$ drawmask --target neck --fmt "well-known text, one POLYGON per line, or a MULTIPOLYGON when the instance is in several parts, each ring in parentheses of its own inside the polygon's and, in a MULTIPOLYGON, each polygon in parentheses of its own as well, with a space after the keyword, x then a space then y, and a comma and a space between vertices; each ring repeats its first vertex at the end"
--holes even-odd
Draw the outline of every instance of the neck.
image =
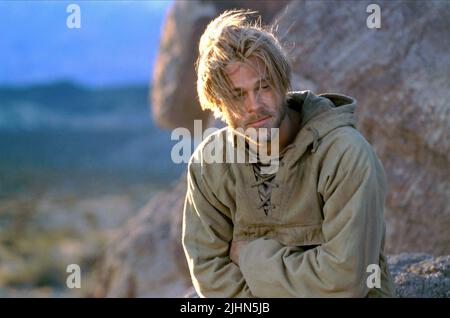
MULTIPOLYGON (((286 112, 284 117, 280 125, 279 132, 279 148, 278 150, 280 154, 288 145, 292 143, 296 136, 298 132, 300 123, 300 114, 286 106, 286 112)), ((260 143, 259 147, 264 146, 266 147, 266 152, 270 157, 271 153, 271 141, 266 141, 262 146, 260 143)))
POLYGON ((284 149, 285 147, 292 143, 296 136, 298 132, 300 120, 300 114, 286 106, 286 112, 284 118, 281 123, 279 131, 280 154, 284 149))

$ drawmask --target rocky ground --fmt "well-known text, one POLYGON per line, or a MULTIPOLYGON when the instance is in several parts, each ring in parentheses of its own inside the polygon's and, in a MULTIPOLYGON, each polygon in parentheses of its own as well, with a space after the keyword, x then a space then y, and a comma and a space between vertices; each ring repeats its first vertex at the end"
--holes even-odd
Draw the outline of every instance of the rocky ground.
POLYGON ((446 298, 450 298, 450 255, 437 257, 428 254, 418 253, 403 253, 393 256, 389 256, 388 260, 391 273, 394 279, 396 288, 396 295, 399 297, 413 297, 436 298, 434 297, 446 298))
POLYGON ((48 188, 42 184, 41 188, 9 195, 0 200, 0 297, 86 297, 94 293, 96 278, 93 269, 99 260, 103 257, 107 244, 114 235, 114 231, 122 226, 129 219, 158 191, 165 185, 139 184, 130 184, 125 188, 121 188, 117 183, 114 191, 106 184, 101 188, 110 190, 97 191, 85 189, 77 191, 69 191, 62 186, 58 188, 56 184, 48 188), (82 289, 69 289, 66 285, 67 274, 66 269, 69 264, 77 264, 81 267, 82 289))

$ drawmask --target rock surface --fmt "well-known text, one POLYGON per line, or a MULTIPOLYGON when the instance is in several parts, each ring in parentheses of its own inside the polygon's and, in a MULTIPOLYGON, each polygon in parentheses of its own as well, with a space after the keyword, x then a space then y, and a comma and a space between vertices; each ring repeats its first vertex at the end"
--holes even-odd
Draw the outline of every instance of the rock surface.
POLYGON ((448 235, 450 228, 450 144, 450 54, 450 3, 438 1, 417 2, 413 1, 378 1, 381 8, 381 29, 368 29, 366 25, 366 8, 370 1, 355 2, 341 1, 337 4, 323 1, 293 1, 280 22, 280 33, 294 60, 296 79, 294 86, 300 89, 311 89, 317 92, 339 92, 355 97, 359 102, 359 128, 375 149, 384 165, 390 187, 386 205, 387 233, 387 253, 422 252, 443 255, 450 253, 450 243, 448 235), (301 16, 297 12, 309 12, 301 16))
MULTIPOLYGON (((310 89, 317 93, 338 92, 353 96, 359 101, 359 128, 373 146, 384 164, 390 188, 386 204, 387 233, 386 250, 389 255, 407 252, 423 252, 435 255, 450 255, 450 243, 448 236, 450 225, 450 172, 450 109, 448 102, 450 95, 450 3, 438 1, 418 2, 412 1, 378 2, 381 8, 381 29, 368 29, 366 25, 368 2, 341 1, 337 4, 323 1, 292 1, 277 18, 279 22, 279 34, 294 60, 294 89, 310 89)), ((183 253, 180 246, 182 206, 186 189, 184 178, 173 190, 155 198, 125 227, 108 249, 101 268, 104 274, 97 296, 183 296, 190 285, 183 253)), ((192 64, 195 57, 194 43, 209 19, 220 11, 208 1, 177 2, 167 21, 157 67, 153 94, 154 114, 161 125, 170 128, 181 126, 188 127, 194 118, 208 118, 200 112, 195 96, 195 76, 192 64), (191 12, 183 20, 173 18, 181 12, 191 12), (178 35, 185 40, 176 41, 178 35)), ((400 254, 389 259, 400 297, 449 297, 449 256, 435 258, 425 254, 400 254)))
POLYGON ((186 176, 184 175, 170 190, 155 197, 133 218, 116 233, 108 246, 100 265, 95 272, 98 280, 94 297, 182 297, 191 284, 188 275, 188 271, 181 245, 181 223, 180 212, 184 203, 186 176))

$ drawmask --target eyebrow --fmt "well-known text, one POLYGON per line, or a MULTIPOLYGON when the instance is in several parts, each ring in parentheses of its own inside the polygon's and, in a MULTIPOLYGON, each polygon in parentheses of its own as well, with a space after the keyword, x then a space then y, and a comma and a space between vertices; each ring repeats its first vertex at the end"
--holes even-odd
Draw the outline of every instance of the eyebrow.
MULTIPOLYGON (((259 86, 261 84, 259 83, 265 82, 269 82, 269 78, 270 77, 266 76, 261 78, 255 82, 255 87, 259 86)), ((243 88, 234 88, 233 91, 235 93, 241 93, 242 89, 243 88)))

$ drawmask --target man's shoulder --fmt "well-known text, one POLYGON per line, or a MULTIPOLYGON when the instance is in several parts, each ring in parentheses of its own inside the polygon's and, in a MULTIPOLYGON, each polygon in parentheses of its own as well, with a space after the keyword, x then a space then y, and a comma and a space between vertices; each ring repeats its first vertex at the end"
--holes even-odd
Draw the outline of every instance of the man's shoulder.
POLYGON ((346 162, 352 162, 352 159, 365 162, 369 164, 379 160, 373 147, 363 135, 356 129, 350 126, 343 126, 334 130, 324 137, 321 143, 323 147, 324 160, 339 161, 339 158, 347 158, 346 162))
POLYGON ((196 173, 201 171, 201 173, 204 177, 213 176, 217 176, 223 174, 223 171, 228 169, 228 165, 226 162, 226 152, 230 129, 229 127, 224 127, 213 132, 203 139, 193 152, 188 165, 190 173, 196 173))
POLYGON ((323 138, 323 142, 326 143, 335 148, 343 149, 364 149, 368 150, 373 148, 372 147, 365 137, 355 128, 351 126, 343 126, 335 129, 328 134, 323 138))
MULTIPOLYGON (((357 185, 363 180, 377 180, 377 187, 386 188, 386 177, 382 162, 378 157, 374 148, 358 130, 349 126, 340 127, 324 138, 321 151, 322 155, 319 158, 322 180, 326 180, 331 176, 331 180, 339 180, 349 182, 348 186, 357 185)), ((328 182, 323 184, 329 184, 328 182)))
POLYGON ((221 152, 225 151, 227 134, 229 133, 229 127, 224 127, 217 130, 207 135, 199 144, 195 149, 191 157, 190 156, 189 164, 194 163, 203 163, 208 160, 208 156, 213 149, 221 152))

